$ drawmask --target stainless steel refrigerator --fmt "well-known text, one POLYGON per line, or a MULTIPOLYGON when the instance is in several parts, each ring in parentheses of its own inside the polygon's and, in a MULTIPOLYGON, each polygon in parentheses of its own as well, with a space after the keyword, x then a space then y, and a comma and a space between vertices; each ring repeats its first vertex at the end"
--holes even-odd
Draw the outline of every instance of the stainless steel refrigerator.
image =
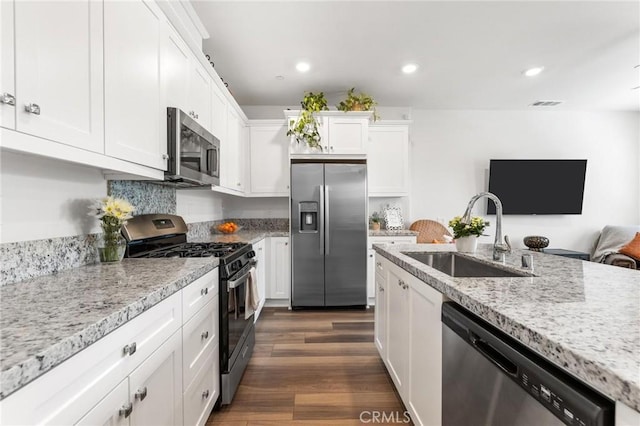
POLYGON ((367 302, 366 292, 367 268, 367 187, 366 164, 364 160, 307 161, 303 160, 293 160, 291 166, 291 203, 292 307, 364 306, 367 302))

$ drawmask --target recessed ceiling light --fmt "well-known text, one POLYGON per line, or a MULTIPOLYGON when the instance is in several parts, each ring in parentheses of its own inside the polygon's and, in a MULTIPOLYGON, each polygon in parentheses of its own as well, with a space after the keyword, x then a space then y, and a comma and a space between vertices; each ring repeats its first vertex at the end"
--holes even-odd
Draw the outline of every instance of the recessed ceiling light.
POLYGON ((300 72, 306 72, 310 70, 310 64, 305 62, 300 62, 296 64, 296 69, 300 72))
POLYGON ((406 74, 410 74, 415 72, 417 70, 418 66, 415 64, 407 64, 402 67, 402 72, 406 74))
POLYGON ((274 79, 279 80, 284 80, 285 77, 281 75, 278 75, 274 77, 276 78, 274 79))
POLYGON ((528 76, 526 77, 531 77, 539 75, 544 69, 544 67, 535 67, 533 68, 528 69, 524 71, 523 70, 523 75, 528 76))

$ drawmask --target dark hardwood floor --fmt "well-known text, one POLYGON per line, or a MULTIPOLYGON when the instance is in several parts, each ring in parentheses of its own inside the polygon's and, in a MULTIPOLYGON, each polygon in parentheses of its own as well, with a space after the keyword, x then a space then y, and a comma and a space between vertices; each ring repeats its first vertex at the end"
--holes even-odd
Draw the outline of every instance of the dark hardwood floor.
POLYGON ((232 403, 213 413, 206 425, 250 426, 265 425, 341 425, 378 424, 403 424, 405 411, 374 345, 373 338, 374 327, 373 310, 336 310, 290 311, 285 308, 264 308, 256 327, 256 344, 254 353, 232 403), (377 414, 381 418, 398 420, 393 423, 372 422, 372 417, 377 414))

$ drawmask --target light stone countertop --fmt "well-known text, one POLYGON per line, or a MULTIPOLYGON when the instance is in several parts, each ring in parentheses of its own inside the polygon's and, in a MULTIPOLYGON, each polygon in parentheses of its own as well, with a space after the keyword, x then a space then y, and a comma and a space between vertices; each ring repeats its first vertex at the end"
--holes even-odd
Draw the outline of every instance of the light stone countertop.
POLYGON ((416 231, 412 231, 407 229, 399 230, 390 230, 382 229, 377 231, 369 230, 369 236, 389 237, 398 236, 417 236, 419 233, 416 231))
MULTIPOLYGON (((535 277, 495 278, 457 278, 451 277, 401 253, 404 252, 437 251, 455 251, 455 246, 450 244, 403 244, 399 245, 373 245, 378 253, 442 293, 447 297, 494 325, 544 357, 610 398, 621 401, 640 412, 640 272, 628 269, 525 250, 515 250, 506 256, 505 265, 521 271, 521 254, 532 254, 535 277)), ((478 251, 472 255, 464 254, 492 264, 492 244, 479 244, 478 251)))
POLYGON ((242 242, 254 244, 267 237, 289 237, 289 231, 257 230, 251 230, 247 231, 241 230, 236 233, 230 234, 215 233, 205 238, 193 239, 189 241, 196 242, 223 242, 227 243, 234 242, 242 242))
POLYGON ((163 258, 159 259, 125 259, 120 263, 98 264, 85 266, 0 287, 0 399, 4 398, 127 322, 218 266, 218 260, 211 258, 163 258))

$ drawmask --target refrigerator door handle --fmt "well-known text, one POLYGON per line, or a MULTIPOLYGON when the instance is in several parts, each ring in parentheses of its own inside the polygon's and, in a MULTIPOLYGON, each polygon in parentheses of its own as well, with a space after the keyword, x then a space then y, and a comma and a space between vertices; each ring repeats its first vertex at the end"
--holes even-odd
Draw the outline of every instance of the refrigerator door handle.
POLYGON ((324 234, 325 238, 325 255, 330 255, 330 221, 329 223, 330 218, 329 197, 329 185, 324 185, 324 194, 325 202, 324 200, 325 208, 325 221, 324 226, 325 230, 324 234))
POLYGON ((324 221, 325 217, 324 206, 324 185, 319 185, 318 190, 319 188, 319 250, 321 255, 324 255, 324 221))

